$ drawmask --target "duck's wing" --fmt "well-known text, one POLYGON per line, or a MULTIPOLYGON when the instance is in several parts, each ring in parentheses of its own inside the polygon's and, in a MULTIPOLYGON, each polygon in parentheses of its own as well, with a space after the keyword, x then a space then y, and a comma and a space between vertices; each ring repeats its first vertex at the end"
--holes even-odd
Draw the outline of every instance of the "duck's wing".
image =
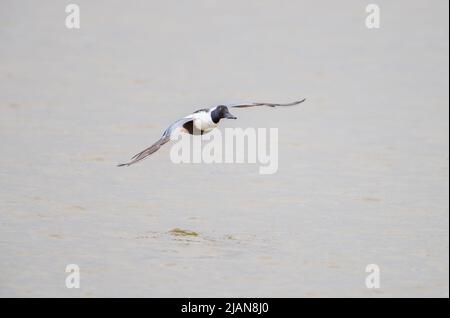
POLYGON ((149 156, 158 150, 159 150, 159 148, 170 140, 170 137, 166 137, 162 136, 159 140, 149 147, 132 157, 130 162, 121 164, 118 164, 118 167, 127 166, 129 166, 142 160, 149 156))
POLYGON ((289 103, 270 103, 264 102, 236 103, 227 105, 228 107, 237 108, 244 108, 262 106, 272 107, 285 106, 292 106, 297 105, 305 101, 307 99, 301 99, 303 100, 296 101, 289 103))
POLYGON ((185 117, 175 122, 166 129, 160 139, 150 146, 132 157, 130 162, 118 165, 118 167, 129 166, 142 160, 146 158, 155 152, 160 149, 160 147, 169 141, 173 133, 178 129, 183 127, 187 123, 193 121, 193 118, 185 117))

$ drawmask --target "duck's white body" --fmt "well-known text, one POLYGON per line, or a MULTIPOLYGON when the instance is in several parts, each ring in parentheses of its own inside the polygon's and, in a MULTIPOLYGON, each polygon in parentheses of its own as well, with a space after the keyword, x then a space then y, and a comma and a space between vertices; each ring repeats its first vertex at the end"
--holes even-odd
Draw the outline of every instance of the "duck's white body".
POLYGON ((212 118, 211 113, 216 107, 208 109, 200 110, 185 117, 188 118, 192 118, 194 127, 199 131, 202 131, 203 133, 207 133, 211 131, 217 127, 219 123, 215 123, 212 118))

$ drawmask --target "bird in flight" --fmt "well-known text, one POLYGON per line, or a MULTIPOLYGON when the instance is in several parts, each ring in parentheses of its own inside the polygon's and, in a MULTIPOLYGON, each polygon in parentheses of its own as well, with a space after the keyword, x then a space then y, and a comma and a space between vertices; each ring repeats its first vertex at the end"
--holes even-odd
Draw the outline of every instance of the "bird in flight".
POLYGON ((305 101, 305 99, 289 103, 267 103, 263 102, 243 103, 230 104, 226 105, 221 105, 206 109, 200 109, 185 117, 176 121, 167 128, 162 135, 161 138, 152 145, 132 157, 130 162, 117 165, 120 167, 125 166, 129 166, 142 160, 159 150, 162 145, 166 144, 170 140, 174 133, 182 132, 194 135, 202 135, 210 132, 217 127, 221 119, 238 119, 230 113, 229 108, 244 108, 265 106, 269 107, 288 106, 292 106, 297 105, 305 101))

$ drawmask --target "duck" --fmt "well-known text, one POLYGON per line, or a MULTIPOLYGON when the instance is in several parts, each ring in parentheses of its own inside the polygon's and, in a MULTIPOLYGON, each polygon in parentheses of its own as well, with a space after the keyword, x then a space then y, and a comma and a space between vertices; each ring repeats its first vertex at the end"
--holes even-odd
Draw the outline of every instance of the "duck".
POLYGON ((161 137, 149 147, 136 154, 126 163, 118 164, 118 167, 123 167, 132 165, 145 159, 159 150, 162 146, 170 141, 174 136, 174 134, 183 133, 194 135, 202 135, 210 132, 217 128, 222 119, 238 119, 230 112, 230 108, 270 107, 281 107, 294 106, 304 102, 307 99, 302 99, 297 101, 286 103, 251 102, 223 104, 213 107, 200 109, 174 122, 166 128, 161 137))

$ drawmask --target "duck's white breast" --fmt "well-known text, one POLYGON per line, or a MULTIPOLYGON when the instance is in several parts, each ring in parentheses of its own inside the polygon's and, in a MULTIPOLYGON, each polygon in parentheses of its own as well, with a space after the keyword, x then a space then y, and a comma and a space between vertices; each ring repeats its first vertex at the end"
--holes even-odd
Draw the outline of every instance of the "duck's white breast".
POLYGON ((211 117, 210 112, 202 111, 201 112, 195 113, 192 114, 188 116, 194 119, 194 125, 196 129, 201 130, 206 132, 210 131, 216 127, 217 127, 217 124, 212 121, 211 117))

